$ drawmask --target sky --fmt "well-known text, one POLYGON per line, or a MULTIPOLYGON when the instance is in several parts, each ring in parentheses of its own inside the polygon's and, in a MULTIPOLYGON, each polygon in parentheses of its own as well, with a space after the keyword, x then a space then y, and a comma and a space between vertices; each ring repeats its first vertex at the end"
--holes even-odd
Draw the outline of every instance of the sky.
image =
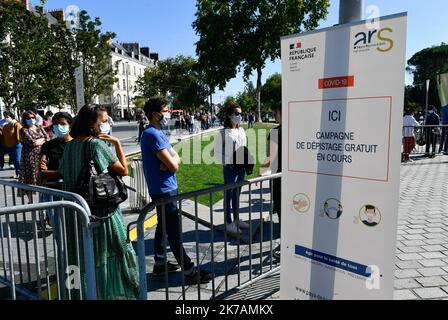
MULTIPOLYGON (((91 17, 99 17, 103 24, 102 31, 114 31, 117 35, 116 42, 138 42, 143 46, 149 46, 151 51, 159 54, 161 60, 181 54, 195 57, 195 42, 199 39, 191 25, 195 18, 196 0, 51 0, 47 0, 46 9, 65 9, 72 5, 88 12, 91 17)), ((373 5, 377 7, 381 16, 404 12, 408 12, 407 60, 419 50, 448 41, 447 22, 446 14, 448 7, 448 0, 364 0, 365 9, 373 5)), ((241 73, 234 79, 229 82, 224 91, 217 92, 213 98, 215 103, 221 102, 229 95, 235 95, 244 90, 245 84, 241 73)), ((331 0, 331 6, 326 20, 321 21, 319 28, 329 27, 338 23, 339 5, 339 0, 331 0)), ((263 82, 272 74, 281 72, 281 65, 280 60, 273 62, 268 61, 263 72, 263 82)), ((407 73, 406 78, 406 84, 412 84, 412 77, 407 73)), ((31 4, 38 5, 39 0, 31 0, 31 4)), ((253 79, 255 84, 255 73, 253 79)))

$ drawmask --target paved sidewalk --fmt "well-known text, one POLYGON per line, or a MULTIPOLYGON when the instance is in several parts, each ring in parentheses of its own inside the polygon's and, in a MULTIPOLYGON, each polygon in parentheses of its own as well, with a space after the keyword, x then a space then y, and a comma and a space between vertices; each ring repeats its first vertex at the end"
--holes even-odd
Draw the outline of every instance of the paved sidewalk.
POLYGON ((401 171, 401 183, 396 260, 395 285, 394 299, 448 299, 448 163, 448 156, 439 156, 434 159, 426 159, 403 165, 401 171))
MULTIPOLYGON (((401 182, 398 224, 394 300, 415 299, 448 299, 448 183, 448 156, 439 156, 434 159, 419 158, 416 162, 403 164, 401 168, 401 182)), ((280 282, 279 271, 245 288, 228 293, 225 299, 242 299, 246 300, 259 299, 279 299, 280 282)), ((155 295, 159 298, 163 298, 163 295, 155 295)))

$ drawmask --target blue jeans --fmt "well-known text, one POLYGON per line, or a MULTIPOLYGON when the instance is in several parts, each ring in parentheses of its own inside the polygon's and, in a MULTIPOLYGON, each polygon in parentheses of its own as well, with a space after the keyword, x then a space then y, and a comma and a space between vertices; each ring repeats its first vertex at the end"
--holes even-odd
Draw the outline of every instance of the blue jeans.
MULTIPOLYGON (((188 270, 192 268, 194 264, 186 253, 180 242, 181 237, 179 225, 180 219, 180 213, 175 202, 172 202, 165 205, 165 215, 166 219, 165 226, 166 233, 168 237, 168 243, 179 265, 181 265, 181 258, 183 255, 183 262, 184 270, 188 270)), ((155 233, 154 243, 155 257, 155 262, 164 261, 165 253, 163 241, 163 223, 162 206, 158 206, 156 207, 158 221, 155 233)), ((177 189, 170 192, 158 195, 151 195, 152 202, 165 198, 178 195, 178 191, 177 189)))
POLYGON ((9 156, 12 161, 15 168, 16 175, 18 176, 20 172, 20 164, 21 156, 22 146, 20 143, 15 146, 11 148, 5 148, 6 152, 9 156))
MULTIPOLYGON (((225 195, 225 204, 224 202, 225 207, 226 223, 232 223, 232 210, 233 214, 234 220, 237 220, 239 215, 239 201, 241 190, 241 188, 236 188, 232 189, 226 190, 225 195)), ((224 181, 225 185, 243 181, 245 178, 245 171, 243 168, 238 174, 232 169, 231 165, 224 165, 223 167, 224 181)))

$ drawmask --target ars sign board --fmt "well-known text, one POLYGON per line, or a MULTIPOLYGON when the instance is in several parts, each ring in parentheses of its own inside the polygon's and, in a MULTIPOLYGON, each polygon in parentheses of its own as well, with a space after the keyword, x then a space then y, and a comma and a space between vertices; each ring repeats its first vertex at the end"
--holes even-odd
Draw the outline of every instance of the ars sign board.
POLYGON ((281 298, 286 299, 393 299, 393 291, 395 248, 398 208, 401 143, 407 18, 406 13, 380 18, 376 23, 360 22, 282 38, 283 135, 282 222, 282 243, 281 298))

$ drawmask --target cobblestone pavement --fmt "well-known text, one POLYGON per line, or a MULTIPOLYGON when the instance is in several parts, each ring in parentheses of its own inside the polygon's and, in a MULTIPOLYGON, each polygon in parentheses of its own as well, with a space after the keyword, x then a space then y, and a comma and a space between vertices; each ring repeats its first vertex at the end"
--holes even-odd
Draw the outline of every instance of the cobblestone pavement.
POLYGON ((403 165, 401 171, 401 182, 396 259, 395 284, 394 299, 448 299, 448 187, 448 157, 440 156, 434 159, 426 159, 403 165))
MULTIPOLYGON (((401 168, 400 201, 399 205, 397 245, 395 267, 394 300, 421 299, 448 299, 448 176, 448 156, 439 156, 434 159, 417 158, 411 163, 403 164, 401 168)), ((241 299, 279 299, 279 272, 270 276, 251 286, 233 294, 230 298, 241 299)))

